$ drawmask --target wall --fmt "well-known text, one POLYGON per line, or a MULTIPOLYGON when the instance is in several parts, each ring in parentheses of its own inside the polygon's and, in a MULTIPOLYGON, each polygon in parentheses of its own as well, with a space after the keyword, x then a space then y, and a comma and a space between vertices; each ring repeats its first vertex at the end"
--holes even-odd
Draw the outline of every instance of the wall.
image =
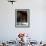
POLYGON ((46 40, 46 35, 45 37, 46 33, 46 15, 45 10, 46 12, 45 6, 45 2, 44 4, 45 0, 44 1, 42 0, 17 0, 13 5, 9 2, 7 1, 9 0, 0 0, 0 41, 5 40, 5 41, 8 40, 15 40, 19 32, 23 32, 27 33, 31 35, 31 37, 30 35, 31 39, 39 41, 42 40, 44 40, 42 41, 46 40), (15 25, 15 9, 30 9, 30 28, 16 28, 15 25))

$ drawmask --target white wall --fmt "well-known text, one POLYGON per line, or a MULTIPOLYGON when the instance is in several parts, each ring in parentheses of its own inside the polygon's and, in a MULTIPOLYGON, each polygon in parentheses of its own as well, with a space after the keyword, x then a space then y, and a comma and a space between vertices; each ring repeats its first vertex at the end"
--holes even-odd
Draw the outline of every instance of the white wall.
POLYGON ((30 37, 34 40, 40 41, 41 40, 46 40, 46 15, 45 11, 46 11, 44 7, 42 6, 46 5, 42 3, 44 3, 43 0, 17 0, 13 5, 9 2, 6 0, 0 0, 0 40, 15 40, 19 32, 23 32, 27 33, 31 35, 30 37), (30 28, 16 28, 15 25, 15 9, 30 9, 30 28))

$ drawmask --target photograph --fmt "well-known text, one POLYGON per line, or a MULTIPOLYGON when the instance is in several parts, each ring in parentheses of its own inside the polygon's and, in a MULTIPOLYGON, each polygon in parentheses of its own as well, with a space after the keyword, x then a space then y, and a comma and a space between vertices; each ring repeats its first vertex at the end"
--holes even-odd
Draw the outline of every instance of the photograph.
POLYGON ((30 10, 28 9, 16 9, 15 12, 16 13, 15 16, 15 26, 18 27, 29 27, 29 23, 30 17, 29 19, 30 14, 30 10))

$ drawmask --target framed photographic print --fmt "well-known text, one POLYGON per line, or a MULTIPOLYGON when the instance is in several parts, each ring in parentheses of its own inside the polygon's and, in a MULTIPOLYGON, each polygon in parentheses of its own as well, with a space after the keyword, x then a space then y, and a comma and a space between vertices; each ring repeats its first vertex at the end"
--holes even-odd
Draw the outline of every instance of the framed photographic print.
POLYGON ((18 27, 29 27, 30 23, 30 10, 28 9, 16 9, 15 12, 15 26, 18 27))

